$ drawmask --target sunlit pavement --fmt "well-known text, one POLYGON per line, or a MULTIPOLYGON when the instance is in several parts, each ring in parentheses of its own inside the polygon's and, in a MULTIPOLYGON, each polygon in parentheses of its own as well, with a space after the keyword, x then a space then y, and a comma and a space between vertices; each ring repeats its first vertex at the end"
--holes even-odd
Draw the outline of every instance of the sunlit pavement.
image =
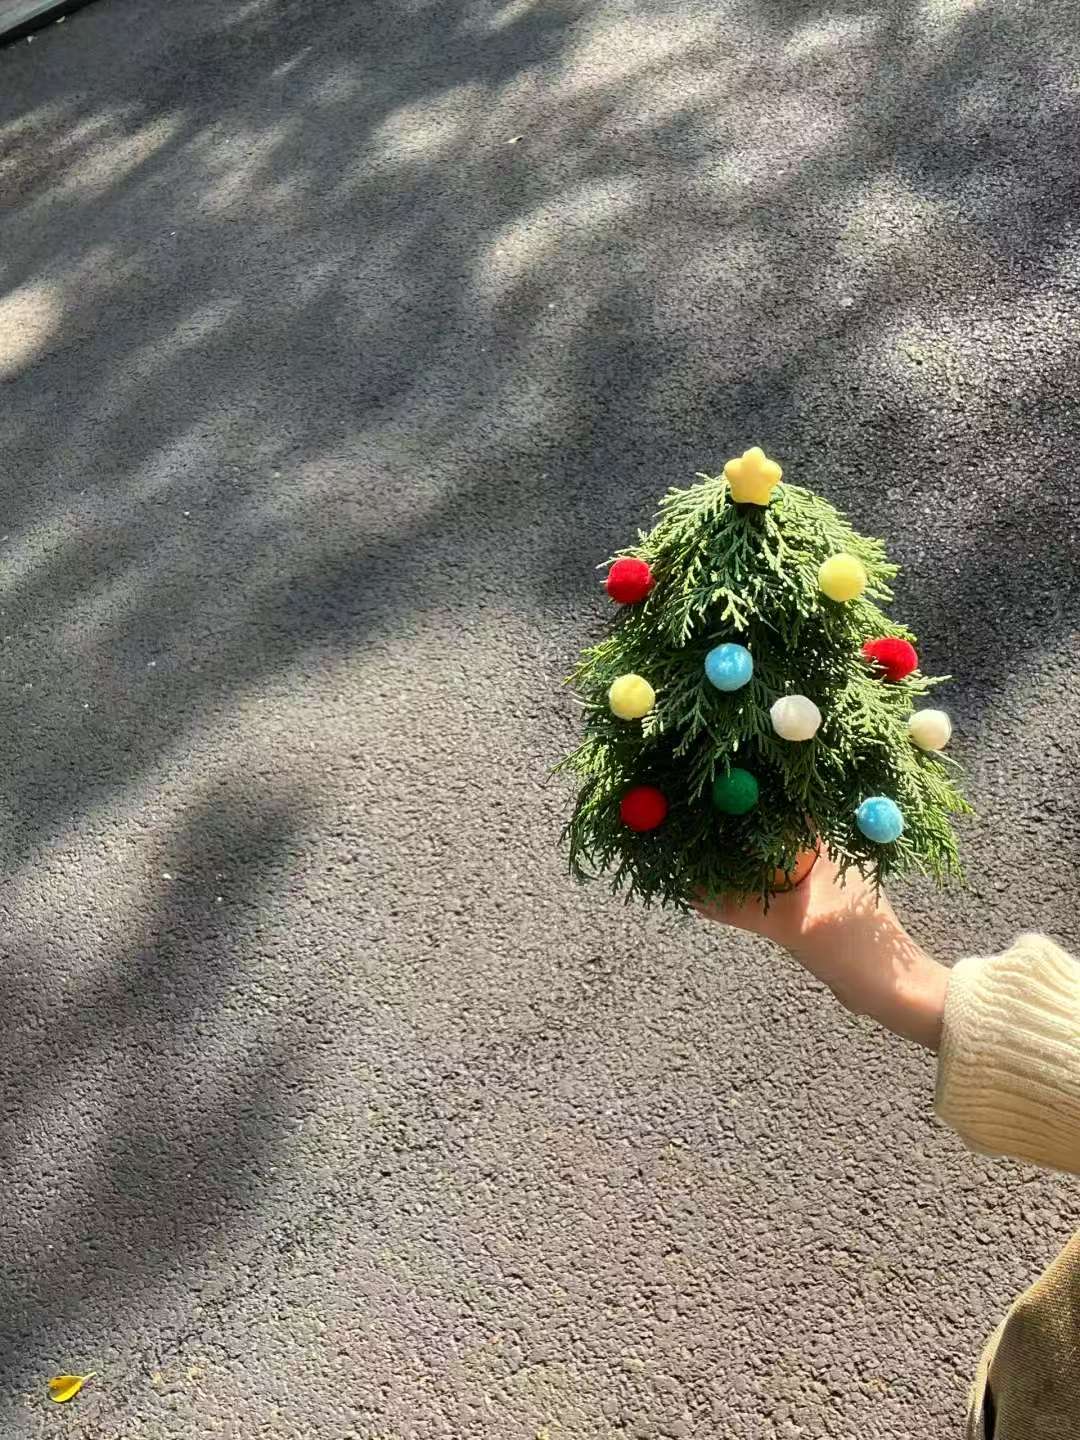
POLYGON ((78 1437, 571 1440, 954 1437, 977 1348, 999 1312, 1078 1222, 1075 1185, 970 1156, 932 1120, 932 1063, 851 1018, 767 947, 572 889, 555 844, 568 795, 548 773, 577 728, 562 676, 607 614, 594 567, 647 521, 657 494, 757 442, 888 543, 904 570, 896 605, 945 689, 979 817, 964 830, 971 889, 943 900, 912 886, 896 899, 924 943, 949 961, 1037 925, 1077 945, 1077 231, 1077 25, 1071 5, 947 3, 372 3, 332 0, 102 0, 0 53, 0 671, 4 961, 0 971, 0 1435, 78 1437), (64 1411, 48 1414, 47 1375, 99 1373, 64 1411))

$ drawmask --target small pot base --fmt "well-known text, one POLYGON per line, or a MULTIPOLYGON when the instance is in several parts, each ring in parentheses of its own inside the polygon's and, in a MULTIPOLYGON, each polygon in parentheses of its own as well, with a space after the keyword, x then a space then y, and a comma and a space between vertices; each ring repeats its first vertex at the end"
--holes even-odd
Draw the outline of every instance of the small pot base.
POLYGON ((811 873, 820 855, 820 847, 816 847, 812 850, 805 850, 798 855, 794 868, 789 872, 778 868, 774 873, 774 884, 772 890, 774 894, 784 893, 798 888, 811 873))

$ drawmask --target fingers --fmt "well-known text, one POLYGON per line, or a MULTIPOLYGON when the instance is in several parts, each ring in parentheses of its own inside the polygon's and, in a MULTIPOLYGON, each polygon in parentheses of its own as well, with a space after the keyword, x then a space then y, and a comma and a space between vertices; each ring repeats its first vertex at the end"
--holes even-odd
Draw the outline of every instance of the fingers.
POLYGON ((693 908, 703 917, 714 922, 760 933, 764 917, 763 908, 760 899, 750 899, 740 902, 725 896, 708 896, 703 892, 692 903, 693 908))

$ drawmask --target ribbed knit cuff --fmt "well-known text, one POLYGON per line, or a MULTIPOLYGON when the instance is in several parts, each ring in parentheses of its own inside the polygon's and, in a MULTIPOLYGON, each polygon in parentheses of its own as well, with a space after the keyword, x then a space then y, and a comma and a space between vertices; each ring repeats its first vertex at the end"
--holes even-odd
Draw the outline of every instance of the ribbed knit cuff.
POLYGON ((947 993, 937 1081, 936 1110, 974 1151, 1011 1157, 1068 1172, 1080 1173, 1080 966, 1048 938, 1027 934, 1002 956, 962 960, 952 970, 947 993))

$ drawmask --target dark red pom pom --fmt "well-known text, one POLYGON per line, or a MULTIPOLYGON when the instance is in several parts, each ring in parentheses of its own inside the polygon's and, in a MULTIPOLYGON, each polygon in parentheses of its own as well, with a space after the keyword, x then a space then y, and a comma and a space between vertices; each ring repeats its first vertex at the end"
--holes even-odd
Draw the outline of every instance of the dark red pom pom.
POLYGON ((612 566, 605 582, 608 594, 617 603, 626 605, 638 603, 646 597, 652 588, 653 580, 650 566, 643 560, 631 557, 625 557, 616 561, 612 566))
POLYGON ((620 803, 620 815, 623 823, 636 832, 646 832, 657 828, 664 820, 668 812, 668 801, 660 790, 651 786, 638 786, 626 792, 620 803))
POLYGON ((901 681, 918 668, 919 661, 917 653, 912 645, 906 640, 893 637, 884 637, 867 641, 862 648, 862 654, 868 660, 879 666, 884 680, 895 683, 901 681))

